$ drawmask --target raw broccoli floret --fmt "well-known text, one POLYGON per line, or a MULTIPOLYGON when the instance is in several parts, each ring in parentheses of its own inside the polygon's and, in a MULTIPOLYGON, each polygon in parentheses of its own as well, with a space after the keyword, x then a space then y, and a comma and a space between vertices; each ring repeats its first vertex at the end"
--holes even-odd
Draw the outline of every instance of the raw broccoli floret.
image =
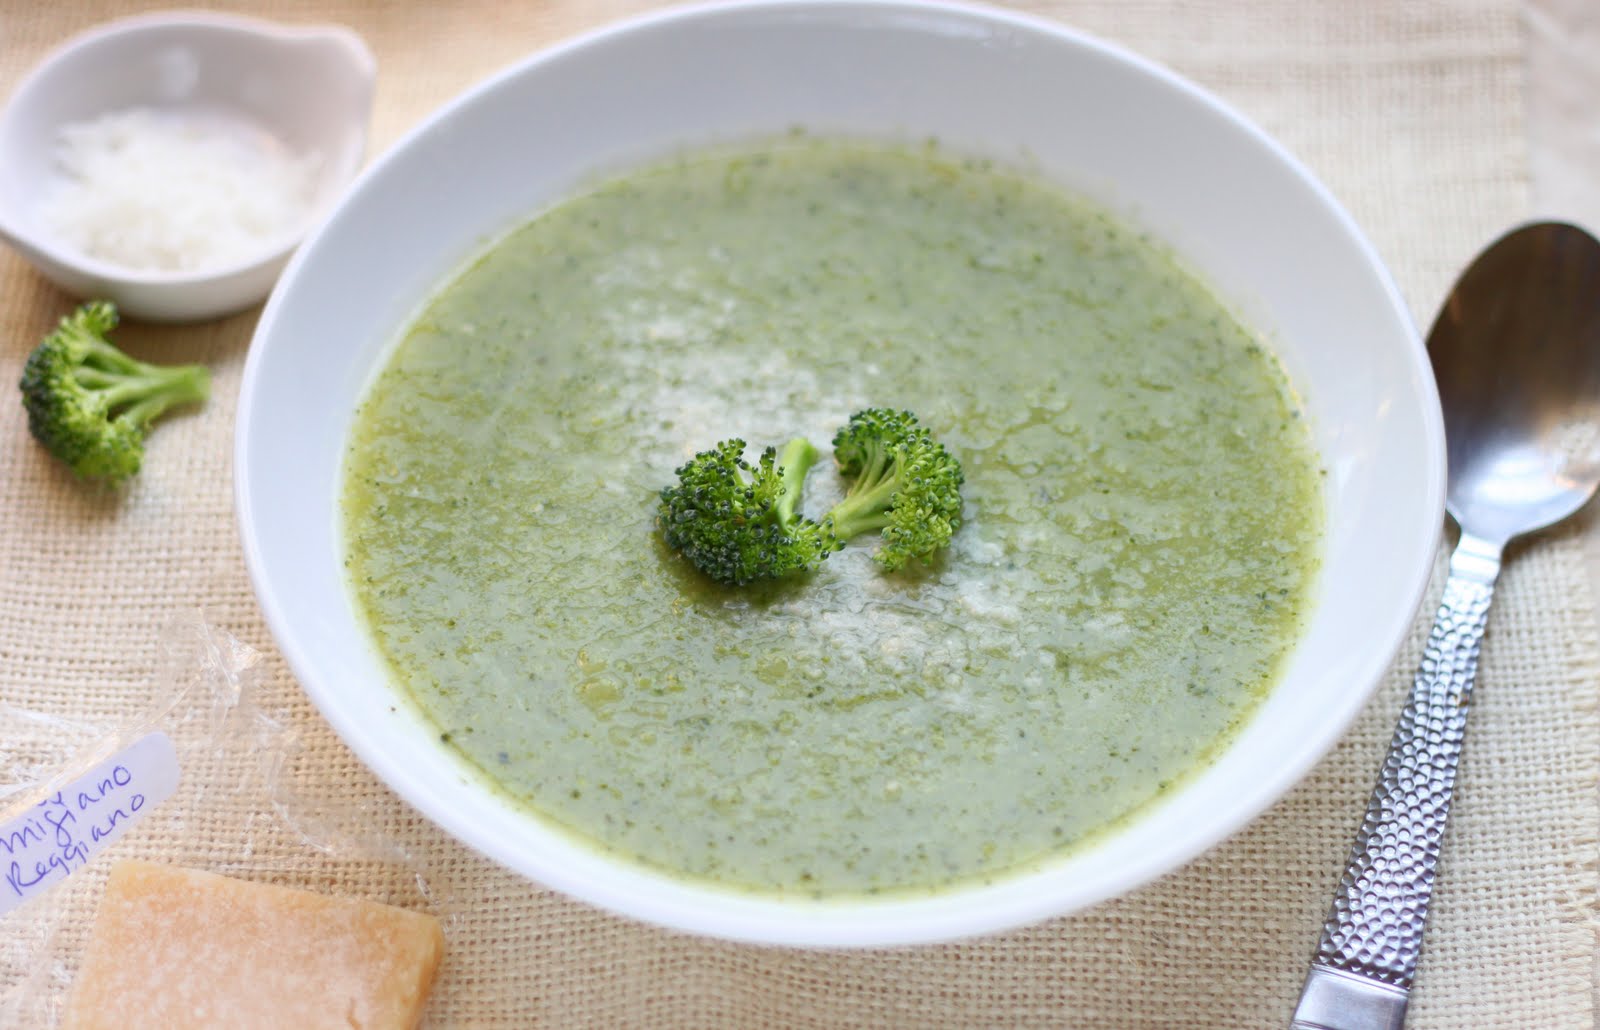
POLYGON ((19 382, 33 437, 81 476, 121 482, 140 470, 148 426, 174 405, 203 402, 209 397, 209 372, 200 365, 160 366, 134 360, 105 339, 119 320, 113 304, 93 300, 70 314, 29 355, 19 382))
POLYGON ((804 477, 819 458, 816 449, 804 438, 791 441, 780 454, 768 447, 753 466, 743 458, 744 440, 727 440, 677 469, 678 483, 662 491, 659 521, 666 542, 714 580, 736 585, 813 569, 854 536, 880 530, 883 542, 873 556, 885 569, 898 570, 913 558, 926 560, 947 544, 960 524, 963 471, 958 461, 909 412, 869 408, 854 415, 833 441, 840 472, 853 480, 844 499, 820 521, 809 520, 797 510, 804 477))
POLYGON ((898 570, 914 557, 925 561, 948 544, 961 522, 961 487, 965 479, 961 464, 907 411, 868 409, 855 414, 833 439, 834 455, 842 473, 853 480, 845 497, 822 521, 842 541, 879 529, 884 540, 873 557, 888 570, 898 570))
POLYGON ((829 530, 797 512, 805 475, 818 459, 816 448, 804 439, 791 440, 780 455, 769 446, 754 465, 744 459, 745 441, 732 438, 696 455, 677 470, 678 482, 660 493, 659 523, 666 541, 704 573, 722 583, 739 585, 813 568, 839 545, 829 530))

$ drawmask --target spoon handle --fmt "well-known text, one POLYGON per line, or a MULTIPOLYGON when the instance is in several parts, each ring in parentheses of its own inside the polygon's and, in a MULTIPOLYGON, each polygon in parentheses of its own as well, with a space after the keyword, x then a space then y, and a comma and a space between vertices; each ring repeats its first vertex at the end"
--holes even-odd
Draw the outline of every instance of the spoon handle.
POLYGON ((1464 532, 1450 560, 1450 573, 1426 649, 1327 919, 1290 1030, 1398 1030, 1403 1026, 1407 1001, 1420 952, 1429 901, 1461 749, 1480 646, 1500 564, 1500 546, 1464 532))

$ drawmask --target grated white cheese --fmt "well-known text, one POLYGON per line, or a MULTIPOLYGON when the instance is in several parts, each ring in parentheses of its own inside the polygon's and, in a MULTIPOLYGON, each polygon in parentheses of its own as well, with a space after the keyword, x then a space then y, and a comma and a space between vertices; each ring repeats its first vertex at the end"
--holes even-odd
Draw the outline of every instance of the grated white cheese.
POLYGON ((54 157, 59 179, 41 211, 46 228, 62 242, 90 256, 134 269, 189 271, 228 265, 257 255, 304 223, 314 207, 322 156, 316 153, 295 154, 268 132, 251 123, 219 113, 132 108, 61 127, 54 157))

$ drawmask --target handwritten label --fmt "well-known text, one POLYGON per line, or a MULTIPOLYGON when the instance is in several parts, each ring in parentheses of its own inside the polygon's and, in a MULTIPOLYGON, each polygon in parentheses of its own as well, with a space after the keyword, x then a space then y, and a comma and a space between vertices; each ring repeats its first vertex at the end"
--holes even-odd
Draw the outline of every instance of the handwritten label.
POLYGON ((51 794, 6 824, 0 824, 0 916, 53 888, 107 847, 175 791, 179 777, 178 757, 168 735, 155 731, 51 794))

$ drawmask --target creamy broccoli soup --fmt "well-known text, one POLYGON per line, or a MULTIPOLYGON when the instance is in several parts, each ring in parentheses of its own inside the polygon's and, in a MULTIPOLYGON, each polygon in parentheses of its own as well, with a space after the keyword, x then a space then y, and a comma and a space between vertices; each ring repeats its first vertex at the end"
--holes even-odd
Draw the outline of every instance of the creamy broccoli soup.
POLYGON ((1317 558, 1322 504, 1315 454, 1287 383, 1268 351, 1158 245, 1100 210, 1025 178, 931 152, 811 142, 687 159, 625 176, 542 213, 447 284, 405 333, 359 411, 347 459, 342 511, 351 587, 399 687, 439 728, 441 740, 539 817, 608 850, 678 875, 773 893, 826 895, 924 889, 994 877, 1059 855, 1136 812, 1222 746, 1270 688, 1305 618, 1317 558), (852 412, 871 405, 913 410, 965 465, 964 524, 936 561, 891 575, 872 562, 873 538, 858 539, 805 577, 740 588, 717 587, 664 545, 654 523, 658 494, 689 455, 735 435, 758 447, 808 435, 826 455, 807 481, 804 509, 816 516, 844 489, 826 445, 852 412))

